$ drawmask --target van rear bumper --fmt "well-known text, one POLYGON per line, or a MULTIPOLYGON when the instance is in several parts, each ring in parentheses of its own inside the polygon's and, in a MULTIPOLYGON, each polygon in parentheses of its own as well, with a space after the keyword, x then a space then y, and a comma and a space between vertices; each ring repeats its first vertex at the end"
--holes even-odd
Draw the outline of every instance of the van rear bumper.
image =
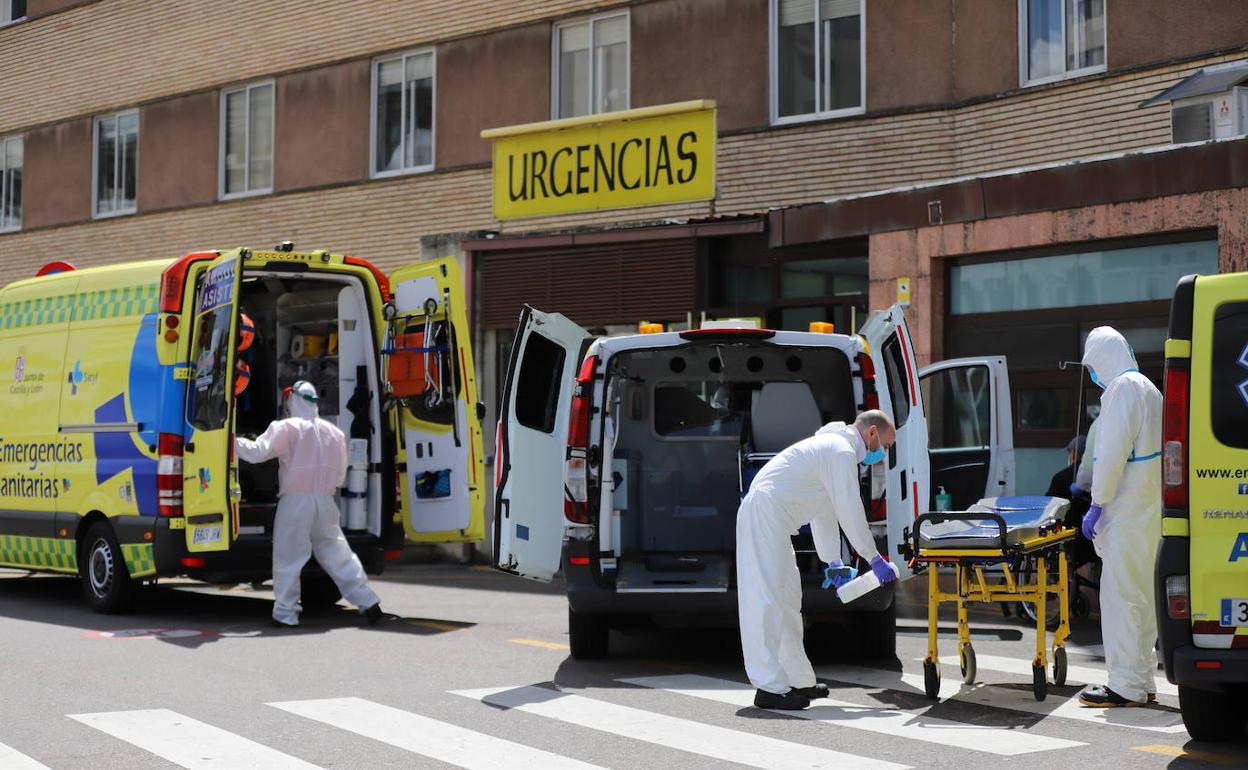
POLYGON ((1167 677, 1172 683, 1199 689, 1223 689, 1229 686, 1240 685, 1248 685, 1248 649, 1217 649, 1199 648, 1189 645, 1174 649, 1172 656, 1172 665, 1167 667, 1167 677), (1197 662, 1207 667, 1197 668, 1197 662), (1216 663, 1221 668, 1209 668, 1216 663))
MULTIPOLYGON (((207 582, 247 582, 270 579, 272 574, 272 542, 269 536, 244 536, 235 541, 227 551, 190 553, 185 545, 185 530, 170 529, 167 518, 159 521, 155 530, 157 569, 158 576, 183 575, 207 582), (183 565, 182 558, 191 556, 204 559, 204 567, 189 568, 183 565)), ((385 567, 384 551, 403 547, 401 538, 387 550, 385 541, 372 535, 346 535, 346 539, 359 558, 366 574, 380 575, 385 567)), ((313 557, 305 569, 306 574, 324 574, 313 557)))
MULTIPOLYGON (((723 592, 703 592, 681 591, 646 593, 621 593, 616 591, 611 578, 595 574, 598 569, 596 558, 590 558, 590 564, 572 564, 568 557, 576 550, 580 551, 583 545, 573 542, 565 546, 563 568, 569 605, 576 612, 592 614, 651 616, 669 616, 678 621, 682 617, 688 620, 688 625, 700 625, 718 617, 724 624, 735 624, 738 612, 737 592, 734 586, 723 592)), ((864 613, 887 611, 893 604, 894 592, 892 586, 886 586, 859 598, 849 607, 842 603, 833 590, 823 590, 818 582, 803 586, 802 611, 807 619, 815 622, 864 613)))

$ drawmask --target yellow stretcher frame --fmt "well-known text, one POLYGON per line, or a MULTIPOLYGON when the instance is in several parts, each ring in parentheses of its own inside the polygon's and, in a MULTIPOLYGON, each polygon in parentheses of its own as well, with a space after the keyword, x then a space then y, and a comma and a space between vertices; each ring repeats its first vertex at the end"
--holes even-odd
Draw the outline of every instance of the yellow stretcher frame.
POLYGON ((984 513, 929 513, 921 516, 915 521, 913 538, 907 530, 905 544, 898 550, 911 561, 911 566, 925 565, 928 576, 928 651, 924 663, 925 693, 933 700, 938 698, 940 683, 938 644, 938 613, 941 602, 956 602, 960 665, 964 683, 973 685, 976 675, 975 653, 971 642, 967 606, 969 602, 1032 602, 1036 607, 1037 629, 1033 665, 1033 694, 1038 702, 1047 698, 1047 637, 1046 606, 1049 594, 1055 594, 1060 607, 1059 624, 1054 635, 1052 652, 1054 685, 1065 685, 1067 669, 1065 642, 1069 636, 1069 567, 1065 544, 1075 538, 1076 530, 1058 523, 1041 531, 1036 537, 1010 545, 1005 544, 1006 525, 999 515, 984 513), (921 523, 936 523, 950 520, 997 521, 1001 532, 997 548, 921 548, 918 534, 921 523), (1021 583, 1010 566, 1027 557, 1035 557, 1035 582, 1021 583), (956 591, 942 591, 939 584, 940 566, 953 565, 956 591), (996 564, 1001 565, 1005 583, 989 585, 983 568, 996 564), (1056 556, 1058 577, 1056 584, 1049 583, 1049 556, 1056 556))

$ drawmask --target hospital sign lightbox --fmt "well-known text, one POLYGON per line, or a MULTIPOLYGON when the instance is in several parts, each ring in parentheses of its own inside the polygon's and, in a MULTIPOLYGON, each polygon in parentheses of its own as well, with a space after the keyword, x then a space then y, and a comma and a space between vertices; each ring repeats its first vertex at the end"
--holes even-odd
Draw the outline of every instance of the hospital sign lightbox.
POLYGON ((713 199, 715 190, 716 116, 714 101, 701 100, 482 131, 482 137, 493 141, 493 208, 496 219, 504 219, 713 199))

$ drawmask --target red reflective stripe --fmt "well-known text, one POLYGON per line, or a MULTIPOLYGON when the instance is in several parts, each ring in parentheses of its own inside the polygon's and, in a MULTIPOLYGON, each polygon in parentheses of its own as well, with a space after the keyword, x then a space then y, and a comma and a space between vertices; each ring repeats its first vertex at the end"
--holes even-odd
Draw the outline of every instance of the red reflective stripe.
MULTIPOLYGON (((476 484, 477 480, 476 476, 475 445, 471 431, 468 437, 470 449, 470 465, 471 483, 476 484)), ((463 347, 459 347, 459 356, 461 360, 461 373, 467 373, 465 357, 463 347)), ((466 410, 473 409, 475 414, 476 404, 466 404, 466 410)), ((462 374, 460 376, 467 376, 462 374)))
POLYGON ((899 327, 898 332, 898 338, 903 350, 903 356, 906 366, 911 397, 913 406, 917 406, 917 392, 915 386, 910 354, 906 344, 906 338, 899 327))
POLYGON ((1208 669, 1217 670, 1222 668, 1222 664, 1220 661, 1198 660, 1195 663, 1195 668, 1200 669, 1208 669))
POLYGON ((914 517, 917 521, 919 514, 919 506, 918 491, 917 480, 913 484, 913 491, 914 513, 914 517))
POLYGON ((590 562, 589 557, 570 557, 569 561, 572 565, 583 566, 588 566, 590 562))

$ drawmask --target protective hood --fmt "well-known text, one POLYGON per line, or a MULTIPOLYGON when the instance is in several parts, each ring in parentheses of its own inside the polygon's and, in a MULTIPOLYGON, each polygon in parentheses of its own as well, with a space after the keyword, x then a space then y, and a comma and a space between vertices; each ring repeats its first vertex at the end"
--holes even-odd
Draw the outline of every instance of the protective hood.
POLYGON ((1138 371, 1138 365, 1131 349, 1124 337, 1114 327, 1102 326, 1092 330, 1087 339, 1082 364, 1096 373, 1098 379, 1106 386, 1114 379, 1128 371, 1138 371))
POLYGON ((316 401, 316 392, 313 386, 305 382, 299 382, 292 389, 287 399, 287 406, 288 412, 291 417, 315 421, 320 413, 316 401))

